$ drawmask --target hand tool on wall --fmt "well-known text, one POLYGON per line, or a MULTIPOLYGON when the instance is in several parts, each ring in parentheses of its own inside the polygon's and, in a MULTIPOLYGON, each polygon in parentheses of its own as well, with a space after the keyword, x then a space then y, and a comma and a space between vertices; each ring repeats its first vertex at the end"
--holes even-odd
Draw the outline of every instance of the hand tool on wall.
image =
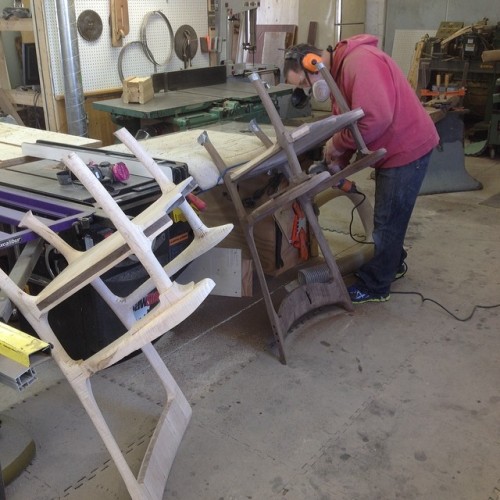
POLYGON ((128 0, 110 0, 110 17, 112 45, 114 47, 121 47, 123 44, 123 39, 129 32, 128 0))
POLYGON ((192 60, 196 54, 198 47, 198 38, 194 29, 188 25, 182 25, 177 29, 174 39, 174 46, 177 57, 184 62, 184 68, 192 66, 192 60))

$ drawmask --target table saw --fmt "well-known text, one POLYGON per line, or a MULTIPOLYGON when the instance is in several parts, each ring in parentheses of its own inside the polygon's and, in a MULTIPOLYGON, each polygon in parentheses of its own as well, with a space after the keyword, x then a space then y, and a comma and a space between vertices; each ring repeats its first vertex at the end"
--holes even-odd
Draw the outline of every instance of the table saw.
MULTIPOLYGON (((19 285, 30 283, 30 287, 44 286, 65 264, 64 259, 27 230, 23 230, 21 220, 25 212, 30 210, 74 247, 81 250, 89 248, 113 232, 114 228, 90 194, 79 181, 75 180, 68 184, 61 184, 57 175, 63 167, 56 157, 77 149, 81 157, 98 164, 104 160, 110 162, 127 161, 132 172, 126 182, 113 182, 105 185, 117 203, 127 215, 132 216, 157 199, 160 194, 159 186, 151 176, 142 174, 132 156, 125 153, 113 153, 85 147, 59 145, 45 142, 44 147, 51 151, 52 159, 45 159, 3 168, 0 179, 0 247, 11 277, 19 285)), ((69 301, 64 310, 54 312, 55 327, 62 338, 67 340, 70 352, 76 357, 86 356, 98 350, 103 343, 108 343, 119 336, 118 321, 108 312, 96 315, 81 315, 82 310, 97 310, 104 307, 90 288, 79 291, 73 301, 69 301), (73 327, 69 328, 68 320, 75 317, 80 318, 73 327)), ((155 251, 166 263, 191 240, 184 222, 174 225, 158 237, 155 243, 155 251)), ((114 282, 115 291, 130 287, 134 288, 143 278, 143 273, 135 261, 130 261, 120 268, 112 269, 102 279, 114 282)), ((188 176, 187 166, 183 163, 159 160, 170 179, 180 181, 188 176)), ((0 317, 7 321, 12 313, 12 305, 0 293, 0 317)), ((29 146, 44 149, 39 143, 29 146)), ((44 157, 42 151, 37 157, 44 157)))

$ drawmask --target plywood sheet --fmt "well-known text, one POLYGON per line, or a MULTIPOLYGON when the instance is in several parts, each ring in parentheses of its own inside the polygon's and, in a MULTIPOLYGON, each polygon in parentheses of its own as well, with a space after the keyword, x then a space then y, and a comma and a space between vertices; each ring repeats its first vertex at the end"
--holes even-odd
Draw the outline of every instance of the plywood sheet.
MULTIPOLYGON (((203 131, 202 129, 193 129, 187 131, 155 137, 142 141, 141 144, 152 157, 187 163, 190 172, 202 189, 208 189, 221 182, 219 173, 208 153, 196 140, 203 131)), ((260 140, 253 135, 209 130, 209 138, 221 155, 225 163, 229 167, 239 165, 255 157, 265 149, 260 140)), ((111 151, 129 152, 124 145, 115 145, 104 148, 111 151)))
POLYGON ((297 25, 275 24, 258 24, 256 27, 256 42, 257 48, 254 56, 256 63, 268 63, 268 61, 264 60, 263 53, 265 41, 265 36, 269 37, 271 33, 285 33, 285 39, 281 45, 281 47, 276 47, 277 52, 276 57, 284 59, 284 53, 282 49, 295 43, 297 29, 297 25))
POLYGON ((219 296, 242 297, 244 288, 242 281, 243 275, 241 249, 233 248, 220 248, 216 247, 203 254, 188 265, 186 269, 177 277, 176 281, 181 284, 186 284, 192 281, 198 282, 203 277, 209 276, 215 281, 216 285, 212 293, 219 296))
POLYGON ((36 129, 8 123, 0 122, 0 168, 10 165, 12 160, 19 159, 24 157, 21 147, 23 142, 28 142, 33 143, 39 140, 43 140, 62 143, 69 145, 100 147, 101 145, 100 141, 89 138, 36 129))
POLYGON ((286 48, 286 32, 265 32, 262 51, 262 62, 266 64, 272 64, 280 68, 280 74, 283 74, 284 54, 283 48, 286 48))
POLYGON ((395 31, 394 42, 392 52, 392 56, 393 58, 402 70, 405 75, 408 75, 411 65, 416 45, 426 34, 432 37, 436 34, 436 29, 420 30, 408 30, 398 29, 395 31))
POLYGON ((0 122, 0 142, 3 144, 10 144, 12 145, 21 146, 23 142, 35 142, 38 140, 44 140, 56 142, 63 142, 69 145, 75 145, 80 146, 93 144, 95 148, 101 145, 99 141, 94 139, 66 134, 37 129, 6 123, 0 122))

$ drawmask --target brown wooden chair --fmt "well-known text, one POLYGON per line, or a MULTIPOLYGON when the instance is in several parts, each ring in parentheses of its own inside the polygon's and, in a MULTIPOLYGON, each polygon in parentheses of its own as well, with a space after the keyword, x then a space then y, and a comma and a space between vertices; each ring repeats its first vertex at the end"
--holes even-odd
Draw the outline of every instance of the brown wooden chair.
POLYGON ((260 131, 257 135, 266 147, 265 151, 250 161, 235 168, 228 168, 206 132, 202 133, 198 140, 209 153, 220 172, 233 202, 253 260, 263 295, 280 361, 286 363, 284 340, 285 334, 296 321, 310 311, 326 305, 338 305, 348 311, 352 311, 352 304, 338 267, 319 224, 314 206, 314 197, 326 189, 335 186, 343 179, 375 163, 385 154, 385 150, 369 151, 365 144, 357 127, 357 121, 365 115, 361 109, 350 110, 333 79, 324 68, 318 66, 335 97, 342 107, 342 114, 300 126, 290 132, 284 127, 278 112, 266 90, 266 85, 255 72, 250 77, 264 105, 276 133, 276 142, 264 137, 260 131), (299 202, 308 224, 317 242, 328 270, 329 280, 321 283, 306 283, 297 287, 282 300, 277 308, 273 302, 255 243, 253 232, 255 224, 295 201, 299 202), (357 159, 342 171, 333 175, 328 170, 312 175, 306 174, 300 166, 298 155, 322 144, 336 132, 349 127, 357 144, 358 152, 357 159), (255 209, 247 211, 239 195, 238 184, 253 176, 273 170, 283 173, 288 181, 288 186, 255 209))

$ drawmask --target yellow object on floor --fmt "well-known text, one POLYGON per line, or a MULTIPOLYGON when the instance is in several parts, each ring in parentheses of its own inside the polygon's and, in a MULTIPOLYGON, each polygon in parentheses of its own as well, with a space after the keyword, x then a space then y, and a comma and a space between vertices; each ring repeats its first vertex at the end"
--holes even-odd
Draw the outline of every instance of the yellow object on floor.
POLYGON ((29 367, 31 363, 31 357, 32 355, 48 349, 51 346, 46 342, 23 332, 4 323, 0 323, 0 355, 8 358, 26 367, 29 367))

